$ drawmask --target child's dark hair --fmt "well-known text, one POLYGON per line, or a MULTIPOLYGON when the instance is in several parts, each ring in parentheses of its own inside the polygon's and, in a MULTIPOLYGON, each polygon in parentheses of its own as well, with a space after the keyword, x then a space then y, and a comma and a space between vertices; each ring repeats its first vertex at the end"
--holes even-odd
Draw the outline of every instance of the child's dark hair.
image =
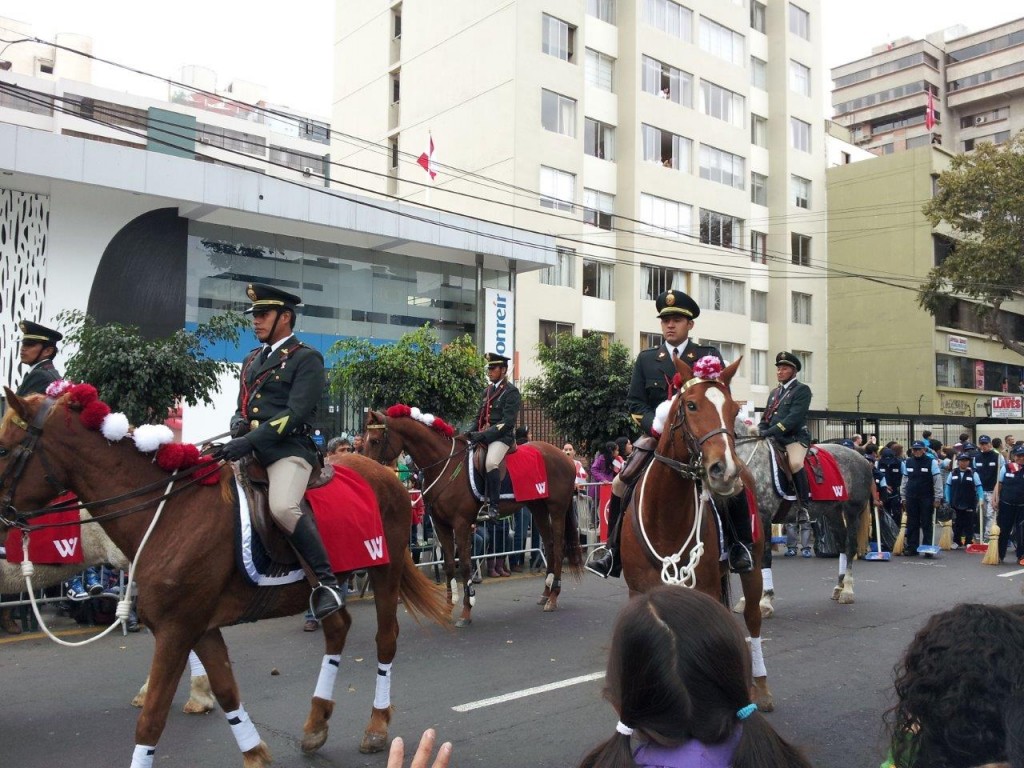
MULTIPOLYGON (((738 712, 750 703, 751 661, 745 640, 733 618, 722 605, 702 593, 674 586, 659 587, 632 599, 619 614, 611 643, 604 694, 618 712, 620 721, 656 746, 675 747, 693 739, 708 745, 719 744, 729 739, 737 727, 743 728, 732 762, 734 768, 802 768, 810 765, 801 753, 779 736, 760 712, 755 711, 741 721, 738 712)), ((618 733, 586 755, 579 768, 634 768, 631 737, 618 733)))
POLYGON ((1024 670, 1020 656, 1024 643, 1024 606, 1001 607, 977 604, 962 604, 931 617, 910 644, 894 670, 897 702, 886 714, 894 763, 902 768, 958 768, 1007 760, 1012 754, 1016 768, 1023 757, 1019 729, 1024 711, 1024 670))

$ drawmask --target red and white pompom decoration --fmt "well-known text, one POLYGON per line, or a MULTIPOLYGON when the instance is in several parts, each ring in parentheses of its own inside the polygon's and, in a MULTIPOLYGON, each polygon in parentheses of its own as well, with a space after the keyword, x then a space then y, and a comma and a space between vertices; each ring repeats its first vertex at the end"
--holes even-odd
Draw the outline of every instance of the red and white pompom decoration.
POLYGON ((723 366, 721 360, 711 355, 706 355, 696 361, 692 368, 692 371, 695 377, 706 380, 716 380, 721 374, 723 370, 723 366))
POLYGON ((52 399, 57 399, 73 386, 73 382, 65 379, 59 379, 49 384, 45 391, 46 396, 52 399))
POLYGON ((429 413, 425 413, 417 407, 412 407, 402 404, 396 404, 386 409, 386 416, 394 418, 409 417, 425 425, 447 437, 453 437, 455 430, 445 422, 441 418, 429 413))
POLYGON ((155 451, 165 444, 173 442, 173 433, 171 429, 165 425, 147 424, 136 427, 133 433, 133 439, 138 450, 143 453, 149 453, 155 451))
POLYGON ((119 412, 110 413, 103 419, 100 430, 104 437, 111 442, 117 442, 124 438, 128 433, 130 426, 127 416, 123 413, 119 412))
POLYGON ((652 434, 658 438, 663 433, 675 396, 662 402, 656 409, 652 427, 652 434))

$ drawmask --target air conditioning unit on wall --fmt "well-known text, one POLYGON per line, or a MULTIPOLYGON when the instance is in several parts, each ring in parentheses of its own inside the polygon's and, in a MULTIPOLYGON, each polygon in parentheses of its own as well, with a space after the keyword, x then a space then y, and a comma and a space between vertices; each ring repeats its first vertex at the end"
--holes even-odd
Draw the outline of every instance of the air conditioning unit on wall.
POLYGON ((313 174, 313 168, 307 166, 302 168, 302 172, 304 176, 309 176, 313 174))
POLYGON ((985 115, 979 115, 974 118, 974 125, 980 125, 986 123, 989 118, 985 115))

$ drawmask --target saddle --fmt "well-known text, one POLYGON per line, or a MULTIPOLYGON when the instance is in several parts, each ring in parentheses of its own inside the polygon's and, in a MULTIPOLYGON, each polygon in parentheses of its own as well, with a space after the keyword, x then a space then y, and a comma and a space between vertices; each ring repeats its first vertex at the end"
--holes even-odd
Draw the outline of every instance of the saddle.
MULTIPOLYGON (((484 477, 486 473, 485 463, 487 451, 485 445, 479 445, 473 452, 473 471, 480 477, 484 477)), ((505 459, 503 458, 498 468, 503 486, 504 485, 508 470, 505 459)), ((505 456, 514 453, 519 446, 514 442, 505 456)))
MULTIPOLYGON (((284 531, 279 528, 270 512, 268 498, 269 481, 266 468, 253 457, 248 456, 233 464, 233 470, 236 480, 246 495, 250 512, 252 525, 268 553, 274 562, 286 566, 297 564, 299 560, 284 531)), ((334 467, 329 464, 320 468, 320 472, 312 471, 306 490, 318 488, 331 481, 334 475, 334 467)), ((312 508, 304 497, 300 505, 303 514, 313 515, 312 508)))

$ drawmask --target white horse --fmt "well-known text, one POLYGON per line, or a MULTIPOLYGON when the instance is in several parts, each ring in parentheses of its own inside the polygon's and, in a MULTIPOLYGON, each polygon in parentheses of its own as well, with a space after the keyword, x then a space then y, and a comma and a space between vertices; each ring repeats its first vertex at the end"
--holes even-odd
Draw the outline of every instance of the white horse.
MULTIPOLYGON (((108 564, 123 570, 128 570, 129 561, 98 524, 83 524, 80 529, 83 563, 72 565, 33 564, 33 585, 36 589, 56 586, 79 573, 87 567, 108 564)), ((193 669, 190 685, 190 696, 183 709, 186 714, 201 714, 214 710, 216 702, 210 689, 208 678, 200 666, 193 669)), ((3 558, 0 562, 0 593, 17 594, 24 591, 25 583, 20 564, 13 564, 3 558)), ((131 702, 133 706, 141 708, 144 702, 148 682, 148 678, 131 702)), ((82 522, 92 519, 87 511, 80 512, 82 522)), ((18 540, 16 535, 11 542, 18 540)))

